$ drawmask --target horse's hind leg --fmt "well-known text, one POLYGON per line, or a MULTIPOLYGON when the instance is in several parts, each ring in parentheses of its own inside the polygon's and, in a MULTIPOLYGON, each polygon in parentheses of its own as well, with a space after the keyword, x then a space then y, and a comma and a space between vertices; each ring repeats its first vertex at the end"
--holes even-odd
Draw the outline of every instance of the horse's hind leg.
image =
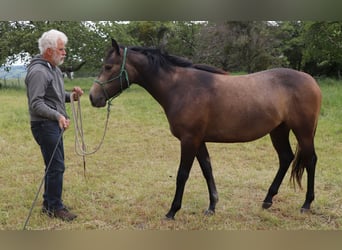
POLYGON ((285 124, 282 124, 273 130, 270 134, 273 145, 278 155, 279 161, 279 168, 275 177, 272 183, 264 200, 262 207, 266 209, 272 206, 272 201, 273 197, 277 194, 280 186, 289 167, 294 157, 294 155, 289 142, 289 130, 285 124))
POLYGON ((209 154, 206 146, 204 142, 203 142, 200 147, 198 152, 196 156, 201 168, 203 174, 206 180, 208 188, 210 202, 208 210, 206 210, 205 214, 207 215, 211 215, 215 213, 215 208, 218 201, 218 195, 215 183, 214 177, 213 177, 209 154))
POLYGON ((301 209, 301 212, 305 212, 309 210, 310 210, 310 208, 311 204, 315 197, 314 190, 314 189, 315 169, 317 161, 317 156, 315 152, 315 150, 306 168, 307 174, 307 189, 306 198, 304 203, 301 209))
POLYGON ((315 198, 314 187, 315 175, 315 171, 317 160, 317 156, 315 152, 313 138, 310 137, 312 136, 307 136, 306 139, 301 138, 297 136, 299 147, 300 147, 299 151, 298 156, 299 159, 297 168, 304 167, 305 167, 307 174, 307 187, 306 198, 304 203, 301 209, 301 212, 305 212, 309 210, 310 210, 311 203, 312 203, 315 198))

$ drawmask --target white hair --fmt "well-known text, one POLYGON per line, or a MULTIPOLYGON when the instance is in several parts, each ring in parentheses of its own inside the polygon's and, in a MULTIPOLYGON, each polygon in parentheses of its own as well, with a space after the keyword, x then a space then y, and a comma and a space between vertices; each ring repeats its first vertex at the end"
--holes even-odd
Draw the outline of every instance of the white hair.
POLYGON ((38 42, 38 46, 41 54, 42 54, 49 48, 56 48, 57 46, 57 42, 58 40, 62 40, 63 43, 66 44, 68 40, 67 36, 64 33, 54 29, 52 29, 48 31, 43 33, 41 37, 39 38, 38 42))

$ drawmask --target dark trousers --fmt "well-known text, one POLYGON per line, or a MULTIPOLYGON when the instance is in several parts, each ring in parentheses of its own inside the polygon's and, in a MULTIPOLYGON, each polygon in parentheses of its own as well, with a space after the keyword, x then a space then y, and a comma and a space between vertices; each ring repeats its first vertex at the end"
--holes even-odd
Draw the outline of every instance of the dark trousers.
POLYGON ((64 159, 64 153, 63 138, 60 136, 62 132, 59 126, 57 121, 36 121, 31 123, 31 130, 34 137, 36 141, 40 147, 43 157, 45 165, 45 178, 43 200, 44 198, 44 206, 51 211, 58 210, 64 207, 62 200, 63 179, 63 175, 65 170, 64 159), (52 160, 50 159, 58 142, 58 146, 52 160), (50 161, 51 160, 51 163, 48 169, 47 168, 50 161), (60 139, 59 144, 58 141, 59 137, 60 139))

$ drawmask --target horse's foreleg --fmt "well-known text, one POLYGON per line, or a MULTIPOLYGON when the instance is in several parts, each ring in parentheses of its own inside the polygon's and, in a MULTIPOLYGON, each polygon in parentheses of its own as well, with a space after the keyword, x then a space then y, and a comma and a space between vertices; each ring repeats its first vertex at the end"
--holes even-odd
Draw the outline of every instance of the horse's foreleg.
POLYGON ((206 146, 204 142, 203 142, 200 147, 196 157, 200 165, 203 174, 206 180, 208 188, 210 202, 208 210, 206 210, 205 214, 207 215, 211 215, 215 213, 215 208, 218 201, 218 195, 215 183, 214 177, 213 177, 209 154, 206 146))
POLYGON ((177 175, 176 186, 176 190, 173 202, 169 211, 165 216, 169 219, 174 219, 174 217, 177 211, 180 210, 184 191, 184 188, 190 172, 198 147, 197 147, 192 143, 187 143, 183 141, 181 141, 181 158, 179 167, 177 175))

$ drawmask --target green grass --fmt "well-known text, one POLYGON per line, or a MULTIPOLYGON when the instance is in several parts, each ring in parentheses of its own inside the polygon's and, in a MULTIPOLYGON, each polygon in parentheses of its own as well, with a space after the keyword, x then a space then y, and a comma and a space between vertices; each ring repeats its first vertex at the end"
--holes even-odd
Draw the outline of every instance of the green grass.
MULTIPOLYGON (((163 219, 170 206, 174 195, 176 175, 180 156, 179 141, 171 135, 167 121, 162 109, 146 91, 135 85, 113 101, 108 130, 102 148, 95 154, 87 157, 86 177, 84 177, 82 158, 74 153, 74 131, 72 126, 64 135, 67 168, 65 173, 64 192, 64 201, 79 217, 70 223, 48 218, 40 213, 41 193, 27 228, 37 230, 47 230, 125 229, 147 229, 174 230, 185 229, 266 230, 291 229, 328 230, 341 229, 342 223, 342 153, 342 83, 327 79, 319 81, 323 94, 323 105, 316 138, 316 148, 319 159, 316 174, 316 199, 312 205, 312 213, 300 215, 299 210, 304 200, 305 190, 294 190, 289 184, 289 176, 287 175, 274 202, 273 207, 266 211, 261 209, 261 203, 277 170, 277 157, 268 136, 254 142, 241 144, 208 144, 220 199, 215 216, 205 217, 202 212, 208 205, 208 194, 205 182, 197 162, 194 165, 185 189, 182 209, 177 213, 175 221, 167 221, 163 219)), ((29 126, 26 93, 24 88, 0 90, 1 111, 0 116, 0 188, 1 192, 0 205, 0 229, 22 229, 42 177, 44 167, 39 149, 33 139, 29 126)), ((66 88, 71 89, 73 85, 79 85, 87 91, 81 99, 86 140, 89 151, 101 140, 107 110, 92 108, 88 99, 89 90, 93 79, 77 79, 73 81, 66 81, 66 88)), ((70 105, 67 106, 71 116, 70 105)))

